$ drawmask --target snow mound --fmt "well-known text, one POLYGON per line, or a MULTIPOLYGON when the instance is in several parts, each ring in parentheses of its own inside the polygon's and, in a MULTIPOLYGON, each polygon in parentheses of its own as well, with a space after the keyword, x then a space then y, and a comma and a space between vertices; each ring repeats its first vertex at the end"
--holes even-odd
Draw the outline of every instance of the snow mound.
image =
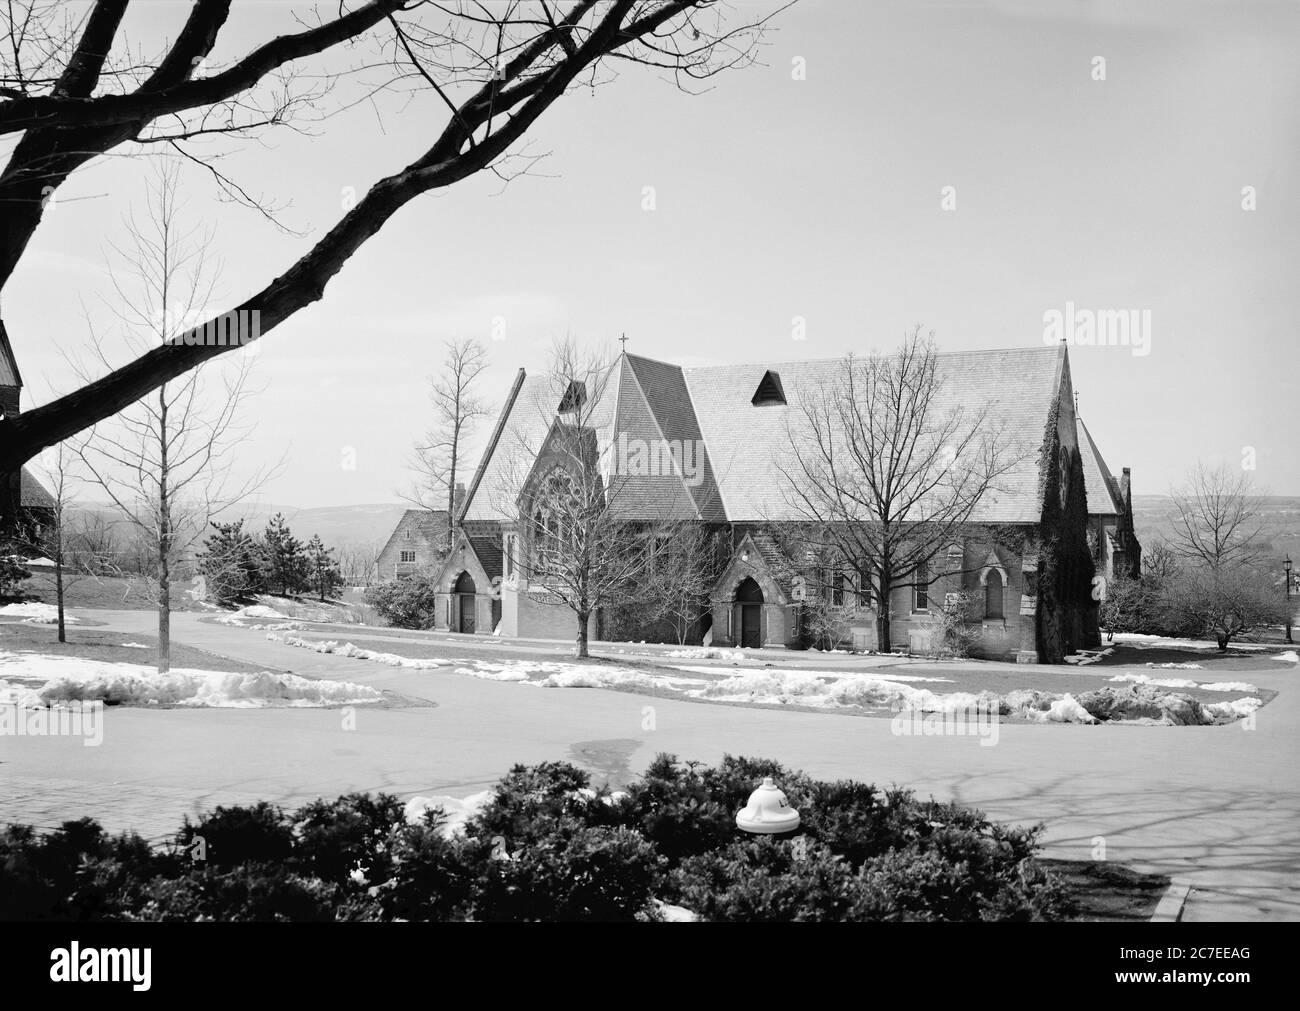
MULTIPOLYGON (((58 618, 58 611, 56 605, 35 601, 12 603, 0 607, 0 616, 15 617, 22 618, 26 623, 41 624, 57 624, 58 618)), ((79 620, 65 613, 65 624, 76 624, 79 620)))
POLYGON ((405 820, 412 825, 422 822, 426 812, 440 809, 446 816, 446 821, 442 824, 441 833, 446 839, 463 833, 466 823, 486 805, 493 797, 494 790, 485 790, 462 799, 445 795, 425 796, 417 796, 410 799, 404 809, 405 820))
POLYGON ((1276 659, 1288 662, 1295 663, 1300 662, 1300 657, 1295 650, 1289 650, 1276 655, 1276 659))
POLYGON ((0 700, 11 702, 34 702, 43 705, 72 701, 101 701, 112 704, 231 708, 310 707, 373 703, 382 700, 382 694, 373 688, 345 682, 313 680, 290 674, 217 672, 197 669, 176 668, 164 675, 145 665, 89 660, 75 657, 38 654, 16 654, 0 651, 0 672, 30 682, 45 679, 41 687, 22 689, 6 681, 0 681, 0 700))
POLYGON ((1078 700, 1090 714, 1104 722, 1121 721, 1168 725, 1208 725, 1231 722, 1262 704, 1260 700, 1239 699, 1227 702, 1203 704, 1186 694, 1161 691, 1157 685, 1139 683, 1117 688, 1106 687, 1081 694, 1078 700))
POLYGON ((1218 692, 1241 691, 1257 691, 1256 686, 1242 682, 1227 682, 1199 683, 1193 680, 1173 678, 1155 678, 1141 674, 1121 674, 1108 679, 1112 682, 1128 682, 1156 687, 1175 688, 1196 688, 1201 690, 1218 692))
POLYGON ((147 649, 151 648, 149 645, 140 643, 131 642, 128 642, 120 644, 122 648, 143 649, 147 649))
POLYGON ((335 640, 319 641, 311 641, 287 635, 282 638, 272 633, 267 633, 267 639, 273 641, 281 641, 290 646, 308 649, 321 654, 334 654, 354 659, 372 661, 395 667, 403 667, 422 670, 439 668, 447 661, 425 658, 410 658, 391 653, 371 650, 355 646, 350 642, 342 644, 335 640))
POLYGON ((703 648, 682 649, 669 651, 663 654, 668 657, 686 659, 717 659, 740 663, 748 660, 742 649, 729 650, 715 647, 705 647, 703 648))

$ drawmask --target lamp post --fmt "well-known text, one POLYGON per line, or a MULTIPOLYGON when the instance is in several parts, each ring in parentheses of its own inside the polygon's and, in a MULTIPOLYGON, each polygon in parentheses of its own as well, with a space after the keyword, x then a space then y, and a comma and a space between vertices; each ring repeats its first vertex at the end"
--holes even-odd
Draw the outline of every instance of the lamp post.
POLYGON ((1286 643, 1292 643, 1292 626, 1293 614, 1289 600, 1291 587, 1291 581, 1292 561, 1288 554, 1285 558, 1283 563, 1285 579, 1286 611, 1286 643))

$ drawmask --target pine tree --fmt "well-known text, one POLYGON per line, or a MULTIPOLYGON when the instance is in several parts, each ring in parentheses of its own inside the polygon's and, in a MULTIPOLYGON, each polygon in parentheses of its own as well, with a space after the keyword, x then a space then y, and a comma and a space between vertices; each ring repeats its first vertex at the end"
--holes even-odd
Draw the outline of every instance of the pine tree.
POLYGON ((267 570, 267 582, 271 590, 280 592, 283 596, 291 596, 309 583, 310 562, 302 544, 292 533, 282 514, 277 513, 268 524, 265 535, 267 570))
POLYGON ((199 570, 204 576, 209 596, 221 603, 233 603, 263 589, 262 578, 264 563, 262 548, 255 539, 242 529, 243 520, 227 523, 212 522, 213 533, 204 541, 203 549, 197 556, 199 570))
POLYGON ((310 567, 312 587, 316 590, 322 603, 326 601, 328 595, 342 585, 342 578, 338 563, 333 556, 333 550, 325 546, 318 535, 314 534, 306 548, 306 554, 310 567))

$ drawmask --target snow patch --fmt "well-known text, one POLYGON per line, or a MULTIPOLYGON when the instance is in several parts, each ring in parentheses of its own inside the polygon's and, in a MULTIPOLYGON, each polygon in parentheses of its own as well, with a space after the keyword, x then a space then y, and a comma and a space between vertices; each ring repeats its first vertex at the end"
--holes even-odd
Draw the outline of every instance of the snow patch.
POLYGON ((377 662, 390 666, 424 670, 429 669, 436 669, 444 665, 447 661, 427 658, 410 658, 391 653, 360 648, 349 642, 342 644, 335 640, 319 641, 312 641, 289 635, 281 637, 269 632, 266 638, 271 641, 279 641, 291 646, 308 649, 321 654, 333 654, 353 659, 377 662))
MULTIPOLYGON (((33 601, 29 602, 11 603, 0 607, 0 616, 21 618, 25 623, 42 624, 57 624, 58 618, 58 610, 56 606, 47 603, 33 601)), ((78 619, 65 613, 65 624, 77 624, 78 619)))
POLYGON ((290 674, 217 672, 197 669, 175 668, 165 675, 146 665, 90 660, 76 657, 0 651, 0 673, 26 684, 0 679, 0 703, 45 705, 68 701, 102 701, 111 704, 228 708, 311 707, 379 702, 383 695, 373 688, 345 682, 313 680, 290 674))

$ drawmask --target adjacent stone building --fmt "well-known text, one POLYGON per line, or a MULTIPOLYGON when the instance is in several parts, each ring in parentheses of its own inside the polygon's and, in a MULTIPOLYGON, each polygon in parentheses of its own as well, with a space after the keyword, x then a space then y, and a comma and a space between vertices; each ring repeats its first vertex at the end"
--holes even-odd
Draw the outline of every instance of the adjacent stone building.
POLYGON ((377 578, 381 581, 404 578, 419 573, 431 573, 439 567, 447 554, 449 535, 448 515, 446 510, 407 509, 401 518, 377 558, 377 578))
MULTIPOLYGON (((801 425, 800 398, 834 379, 840 360, 812 360, 690 368, 623 353, 584 416, 605 473, 619 474, 618 514, 630 524, 671 520, 700 524, 712 534, 721 569, 693 626, 695 639, 740 646, 808 646, 808 616, 814 603, 831 614, 833 639, 874 649, 876 616, 853 571, 823 572, 810 553, 791 550, 791 531, 804 521, 792 508, 779 474, 790 471, 790 425, 801 425), (639 467, 626 467, 628 447, 652 450, 639 467)), ((966 403, 987 409, 986 424, 995 428, 1019 462, 979 503, 960 535, 889 598, 892 648, 929 652, 940 612, 950 594, 965 593, 975 604, 967 619, 981 657, 1058 663, 1068 653, 1097 642, 1095 576, 1137 570, 1141 549, 1133 532, 1128 469, 1115 481, 1076 411, 1066 346, 940 354, 941 393, 936 412, 966 403)), ((538 482, 550 479, 565 462, 550 458, 550 434, 586 391, 569 390, 552 405, 550 377, 528 377, 521 370, 489 441, 460 515, 462 534, 438 572, 440 590, 446 597, 438 627, 522 637, 572 639, 575 618, 547 586, 542 565, 530 564, 552 533, 534 502, 538 482)), ((658 637, 650 625, 622 633, 637 639, 658 637)), ((611 621, 597 614, 593 633, 610 634, 611 621)))

